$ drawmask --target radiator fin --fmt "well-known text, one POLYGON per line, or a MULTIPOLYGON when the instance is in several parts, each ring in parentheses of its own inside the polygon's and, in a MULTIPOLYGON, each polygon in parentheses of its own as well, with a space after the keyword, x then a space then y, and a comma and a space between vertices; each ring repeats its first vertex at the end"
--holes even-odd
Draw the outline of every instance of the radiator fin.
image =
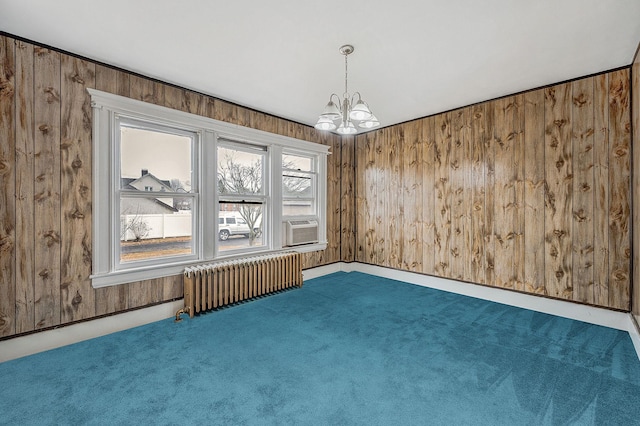
POLYGON ((301 255, 294 252, 265 255, 228 261, 224 261, 190 267, 186 268, 184 272, 184 299, 185 305, 191 318, 197 313, 210 310, 296 286, 301 287, 303 283, 301 255))

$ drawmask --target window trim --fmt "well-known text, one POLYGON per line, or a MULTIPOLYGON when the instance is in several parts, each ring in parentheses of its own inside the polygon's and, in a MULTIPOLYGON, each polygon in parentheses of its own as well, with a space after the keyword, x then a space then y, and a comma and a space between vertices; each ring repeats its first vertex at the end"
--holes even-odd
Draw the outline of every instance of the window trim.
POLYGON ((323 250, 327 248, 326 225, 326 179, 317 179, 319 238, 319 243, 293 247, 283 247, 280 229, 283 223, 282 210, 282 163, 273 159, 282 159, 283 150, 288 153, 296 152, 317 158, 318 176, 327 176, 326 156, 330 154, 329 146, 257 130, 92 89, 87 89, 90 95, 93 112, 93 178, 92 182, 93 204, 92 271, 92 286, 96 288, 180 274, 188 266, 224 259, 231 259, 246 256, 247 252, 215 255, 214 239, 205 236, 216 236, 217 220, 205 220, 205 213, 214 211, 218 204, 216 185, 216 167, 202 167, 214 164, 219 139, 266 148, 270 159, 266 165, 269 171, 265 179, 269 180, 271 213, 267 219, 269 227, 270 243, 261 253, 287 251, 309 252, 323 250), (113 232, 114 226, 113 203, 115 192, 112 166, 117 160, 113 147, 117 114, 141 121, 200 133, 199 145, 196 149, 194 163, 198 192, 197 201, 198 217, 193 237, 198 240, 195 246, 197 258, 189 260, 166 258, 159 264, 117 270, 113 269, 113 232))

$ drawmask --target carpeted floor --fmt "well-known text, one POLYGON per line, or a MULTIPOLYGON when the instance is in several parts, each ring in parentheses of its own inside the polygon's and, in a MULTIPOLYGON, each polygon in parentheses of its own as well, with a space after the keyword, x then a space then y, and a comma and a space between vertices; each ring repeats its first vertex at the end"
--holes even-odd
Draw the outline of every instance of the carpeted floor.
POLYGON ((381 425, 487 425, 596 424, 627 425, 640 424, 640 364, 628 334, 623 332, 354 272, 334 274, 305 282, 304 287, 174 324, 170 319, 36 355, 0 364, 0 424, 182 424, 381 425))

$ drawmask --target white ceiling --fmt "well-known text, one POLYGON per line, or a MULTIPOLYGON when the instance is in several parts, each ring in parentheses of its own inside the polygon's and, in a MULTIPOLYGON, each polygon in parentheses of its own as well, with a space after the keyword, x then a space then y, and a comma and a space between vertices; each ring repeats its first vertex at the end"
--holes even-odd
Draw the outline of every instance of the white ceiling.
POLYGON ((5 32, 302 123, 313 125, 332 92, 343 93, 344 60, 337 48, 348 43, 356 47, 349 59, 349 89, 359 91, 384 126, 525 90, 630 64, 640 39, 640 0, 412 0, 398 1, 326 0, 318 1, 282 0, 267 1, 217 0, 112 0, 99 2, 83 0, 0 0, 0 30, 5 32))

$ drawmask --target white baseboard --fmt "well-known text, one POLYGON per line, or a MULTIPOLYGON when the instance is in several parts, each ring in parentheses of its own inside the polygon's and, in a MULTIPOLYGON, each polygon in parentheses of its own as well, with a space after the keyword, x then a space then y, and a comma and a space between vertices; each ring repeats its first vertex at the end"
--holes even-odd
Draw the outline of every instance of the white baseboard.
POLYGON ((175 301, 88 321, 65 326, 59 328, 31 334, 3 341, 0 341, 0 362, 6 361, 41 352, 105 335, 169 318, 175 315, 175 312, 184 306, 183 300, 175 301))
POLYGON ((372 265, 355 262, 351 263, 339 263, 328 265, 332 267, 331 272, 323 273, 322 267, 305 270, 305 280, 307 272, 311 275, 318 268, 318 273, 314 277, 325 275, 334 272, 337 266, 341 272, 351 272, 355 271, 386 278, 481 299, 526 309, 612 328, 628 332, 633 342, 637 355, 640 360, 640 336, 630 313, 620 312, 602 308, 526 294, 498 288, 478 285, 411 272, 398 270, 372 265))
MULTIPOLYGON (((351 272, 356 271, 418 285, 545 313, 621 330, 628 331, 640 360, 640 335, 631 314, 595 307, 515 292, 497 288, 488 287, 367 264, 340 262, 309 269, 303 271, 304 281, 337 272, 351 272)), ((86 340, 172 317, 178 309, 183 308, 183 301, 179 300, 150 307, 41 332, 6 340, 0 342, 0 362, 6 361, 86 340)))

